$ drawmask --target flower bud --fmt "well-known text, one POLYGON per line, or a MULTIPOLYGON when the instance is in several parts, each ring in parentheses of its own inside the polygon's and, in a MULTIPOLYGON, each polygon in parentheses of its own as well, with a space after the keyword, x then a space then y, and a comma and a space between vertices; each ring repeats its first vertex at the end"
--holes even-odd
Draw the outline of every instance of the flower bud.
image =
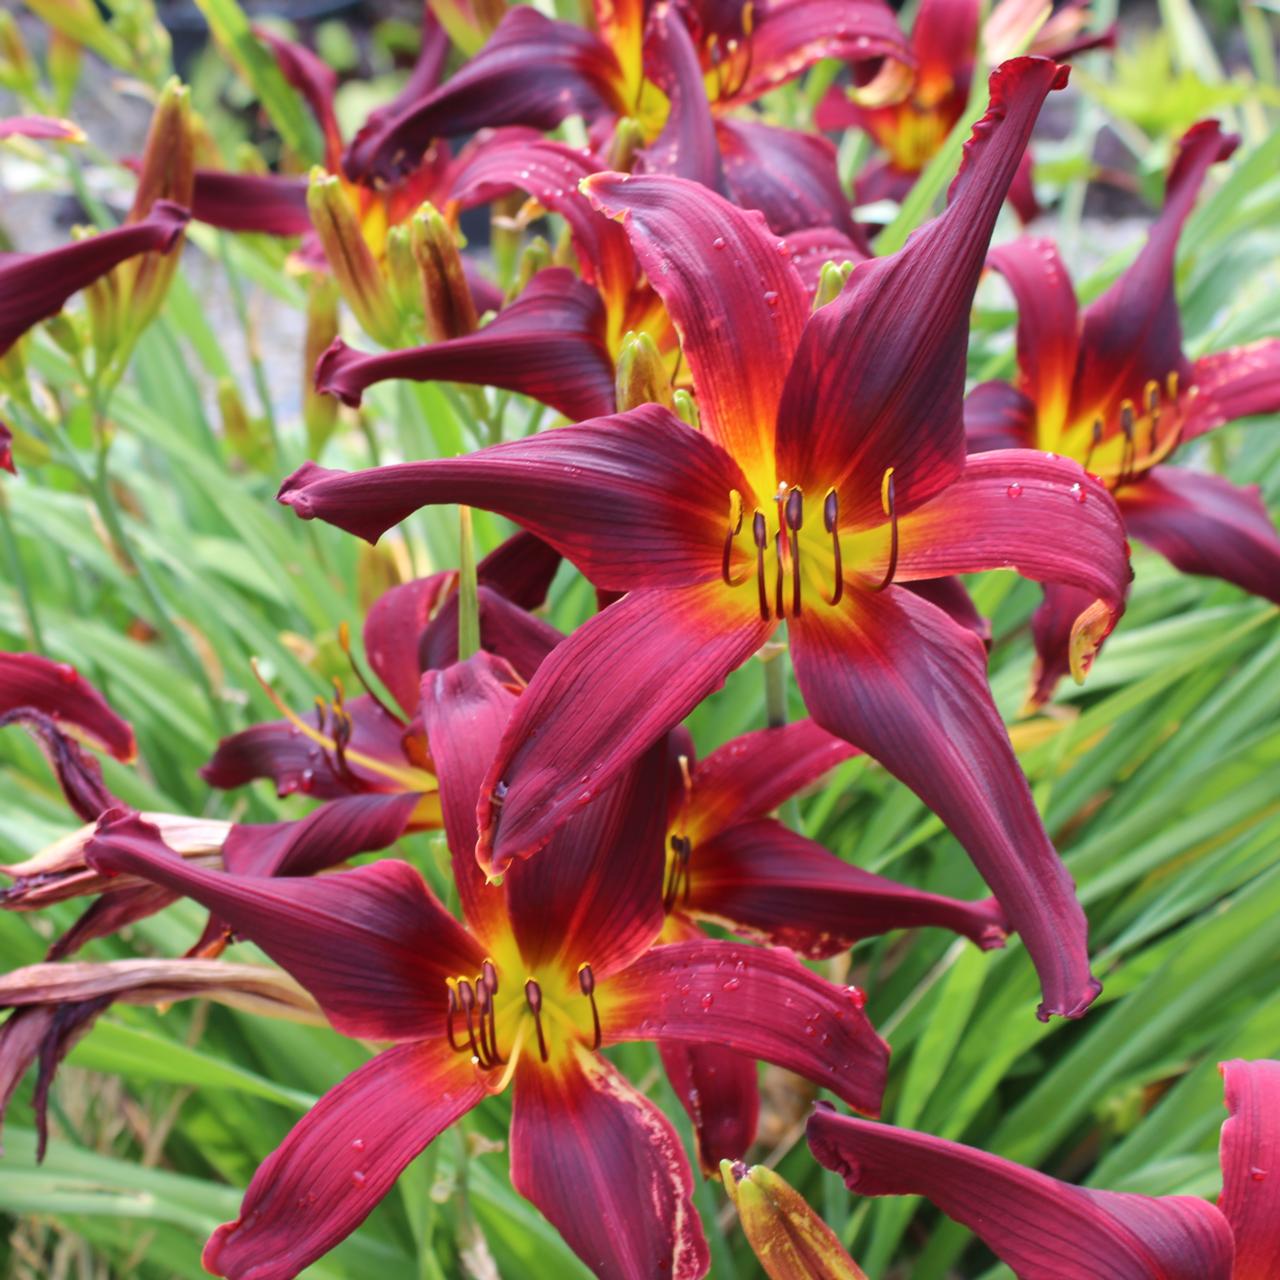
POLYGON ((361 231, 359 221, 339 178, 317 167, 312 170, 307 200, 308 210, 329 264, 342 295, 367 333, 385 347, 397 346, 400 327, 398 313, 391 292, 361 231))
POLYGON ((30 98, 39 88, 38 71, 20 31, 12 15, 6 11, 0 11, 0 85, 20 97, 30 98))
POLYGON ((619 412, 648 403, 656 403, 672 408, 673 395, 669 376, 653 338, 646 332, 628 331, 623 337, 616 363, 616 405, 619 412))
POLYGON ((677 416, 689 426, 696 430, 700 430, 700 416, 696 402, 690 392, 683 388, 675 390, 673 397, 673 409, 677 416))
POLYGON ((425 327, 430 341, 442 341, 474 332, 477 326, 477 315, 454 234, 442 215, 430 203, 424 203, 413 216, 410 225, 411 246, 422 281, 425 327))
MULTIPOLYGON (((146 219, 158 200, 168 200, 190 210, 194 191, 194 139, 188 89, 174 77, 165 85, 156 104, 144 150, 133 204, 125 221, 127 226, 146 219)), ((118 269, 125 323, 124 332, 125 342, 131 344, 160 309, 179 264, 179 253, 153 251, 129 260, 118 269)))
POLYGON ((868 1280, 865 1274, 849 1256, 834 1233, 799 1194, 777 1173, 761 1164, 750 1168, 743 1163, 722 1160, 720 1168, 724 1186, 738 1213, 744 1234, 770 1280, 868 1280))
POLYGON ((635 161, 637 152, 644 144, 644 135, 642 126, 639 121, 632 117, 622 117, 617 122, 609 149, 606 167, 617 172, 630 172, 635 161))
POLYGON ((551 247, 543 236, 535 236, 525 247, 520 258, 514 287, 510 296, 514 297, 522 293, 534 275, 539 271, 551 265, 552 261, 551 247))

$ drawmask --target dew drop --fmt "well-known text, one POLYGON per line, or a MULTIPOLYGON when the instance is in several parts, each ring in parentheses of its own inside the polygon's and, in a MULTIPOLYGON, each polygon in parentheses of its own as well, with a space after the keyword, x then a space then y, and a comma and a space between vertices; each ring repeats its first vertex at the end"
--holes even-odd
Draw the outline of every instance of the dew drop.
POLYGON ((776 308, 779 304, 780 299, 778 293, 772 290, 768 290, 763 294, 763 298, 767 306, 771 308, 776 308))
POLYGON ((359 1138, 355 1138, 351 1144, 352 1148, 357 1151, 363 1151, 365 1147, 365 1143, 363 1139, 359 1138))
POLYGON ((705 992, 700 998, 700 1002, 701 1008, 705 1011, 710 1010, 714 1002, 714 998, 711 992, 705 992))
POLYGON ((726 246, 726 242, 724 238, 719 235, 712 240, 712 247, 717 250, 723 250, 726 246))
POLYGON ((1256 1182, 1261 1182, 1265 1180, 1267 1176, 1267 1170, 1257 1167, 1250 1167, 1250 1175, 1251 1179, 1256 1182))
POLYGON ((1087 498, 1086 492, 1079 482, 1072 483, 1070 491, 1076 502, 1083 504, 1087 498))
POLYGON ((814 1026, 810 1023, 806 1023, 803 1029, 805 1036, 813 1037, 816 1034, 814 1026))
POLYGON ((1021 496, 1022 492, 1022 486, 1017 482, 1013 482, 1007 486, 1006 493, 1009 498, 1015 499, 1021 496))
POLYGON ((62 663, 56 664, 59 679, 65 684, 73 685, 78 681, 79 677, 77 669, 72 664, 62 663))
POLYGON ((314 786, 315 774, 314 770, 310 768, 306 768, 301 772, 299 780, 299 789, 306 793, 310 793, 314 786))
POLYGON ((351 1179, 353 1185, 360 1186, 366 1181, 366 1175, 363 1171, 357 1170, 352 1172, 351 1179))
POLYGON ((864 1009, 866 1002, 866 995, 861 989, 855 986, 847 986, 846 993, 851 1003, 858 1009, 864 1009))
POLYGON ((736 978, 731 978, 722 984, 722 990, 728 992, 736 990, 740 987, 740 980, 736 978))

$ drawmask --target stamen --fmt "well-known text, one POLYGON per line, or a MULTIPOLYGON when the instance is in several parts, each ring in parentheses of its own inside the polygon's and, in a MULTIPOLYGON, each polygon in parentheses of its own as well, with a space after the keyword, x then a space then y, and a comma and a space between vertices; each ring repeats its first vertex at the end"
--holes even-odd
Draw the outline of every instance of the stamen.
POLYGON ((457 985, 458 999, 466 1020, 466 1027, 472 1055, 482 1067, 486 1067, 486 1061, 477 1037, 474 1018, 476 999, 475 993, 470 983, 465 979, 459 979, 457 985))
POLYGON ((448 1041, 452 1050, 459 1053, 466 1047, 456 1041, 454 1025, 454 1018, 459 1010, 459 1002, 457 993, 452 985, 447 986, 447 1013, 446 1030, 448 1041))
POLYGON ((891 544, 889 561, 884 577, 872 590, 877 592, 882 591, 892 582, 897 566, 899 550, 899 534, 895 503, 893 474, 895 469, 889 466, 883 475, 881 491, 882 509, 891 522, 891 544))
POLYGON ((1120 410, 1120 423, 1125 441, 1122 452, 1121 466, 1116 485, 1124 485, 1131 479, 1136 457, 1136 447, 1134 438, 1135 410, 1132 401, 1126 399, 1122 402, 1120 410))
POLYGON ((1148 414, 1154 414, 1158 412, 1160 397, 1160 388, 1157 380, 1151 379, 1146 384, 1144 388, 1144 401, 1148 414))
POLYGON ((499 990, 498 976, 496 968, 491 959, 485 959, 482 964, 482 979, 492 994, 497 994, 499 990))
POLYGON ((496 1039, 496 1014, 492 991, 481 975, 477 980, 480 1043, 486 1054, 488 1068, 505 1061, 498 1051, 496 1039))
POLYGON ((687 904, 690 892, 689 866, 692 850, 691 840, 686 836, 673 834, 670 838, 670 847, 675 856, 669 863, 665 877, 663 897, 664 911, 670 912, 683 891, 683 902, 687 904))
POLYGON ((838 496, 833 486, 824 497, 823 512, 824 528, 832 536, 835 580, 833 594, 826 601, 831 605, 837 605, 842 598, 844 589, 842 558, 839 536, 839 523, 838 496))
POLYGON ((602 1029, 597 1007, 594 997, 595 983, 593 971, 588 963, 583 963, 578 970, 579 987, 590 1002, 593 1022, 593 1049, 599 1049, 602 1042, 602 1029))
POLYGON ((1179 375, 1176 370, 1171 372, 1167 375, 1166 382, 1166 390, 1168 398, 1172 401, 1177 399, 1179 388, 1179 375))
POLYGON ((542 1008, 542 995, 540 986, 536 979, 528 978, 525 984, 525 995, 527 1004, 533 1016, 536 1030, 541 1060, 545 1063, 550 1060, 540 1016, 542 1008))
POLYGON ((767 527, 763 512, 756 508, 753 518, 753 536, 757 550, 757 577, 759 610, 762 620, 768 621, 770 617, 765 572, 765 551, 767 544, 767 527))
POLYGON ((800 616, 802 611, 802 584, 800 568, 800 548, 799 533, 803 523, 803 493, 798 487, 793 487, 788 494, 785 506, 785 520, 790 533, 790 546, 792 565, 792 611, 794 616, 800 616))
POLYGON ((730 490, 730 510, 729 527, 724 544, 722 562, 722 579, 729 587, 740 585, 746 577, 734 580, 731 574, 731 565, 733 545, 736 538, 741 531, 743 518, 743 507, 741 493, 735 489, 730 490))
POLYGON ((786 538, 783 530, 780 526, 774 538, 775 550, 775 615, 780 618, 785 616, 783 592, 784 576, 783 562, 786 543, 786 538))
POLYGON ((1092 423, 1090 444, 1083 462, 1083 468, 1087 473, 1090 468, 1090 463, 1095 450, 1101 442, 1104 428, 1103 419, 1099 417, 1092 423))

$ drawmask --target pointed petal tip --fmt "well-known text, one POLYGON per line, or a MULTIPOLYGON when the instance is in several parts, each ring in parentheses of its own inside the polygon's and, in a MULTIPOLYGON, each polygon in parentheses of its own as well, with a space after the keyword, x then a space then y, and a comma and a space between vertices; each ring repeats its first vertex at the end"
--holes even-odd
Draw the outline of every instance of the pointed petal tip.
POLYGON ((362 387, 351 384, 342 376, 353 360, 361 356, 340 337, 336 337, 317 361, 313 374, 313 385, 317 393, 332 396, 348 407, 359 408, 362 402, 362 387))
POLYGON ((1083 992, 1073 1005, 1068 1006, 1063 1002, 1055 1005, 1047 1001, 1040 1004, 1037 1009, 1036 1016, 1039 1021, 1047 1023, 1051 1017, 1056 1016, 1072 1020, 1078 1020, 1084 1016, 1103 989, 1102 983, 1091 976, 1083 992))

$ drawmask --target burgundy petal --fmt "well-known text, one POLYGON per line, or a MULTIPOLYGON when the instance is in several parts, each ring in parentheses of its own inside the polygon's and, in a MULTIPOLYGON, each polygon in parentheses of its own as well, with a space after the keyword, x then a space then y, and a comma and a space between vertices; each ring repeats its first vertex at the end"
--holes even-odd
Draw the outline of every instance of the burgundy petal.
POLYGON ((100 764, 51 718, 29 707, 18 707, 0 715, 0 727, 10 724, 21 724, 38 743, 53 769, 64 796, 73 812, 85 821, 93 821, 106 809, 114 806, 116 802, 104 781, 100 764))
POLYGON ((1085 614, 1095 601, 1092 593, 1079 588, 1055 583, 1044 583, 1043 599, 1032 617, 1032 635, 1037 655, 1032 680, 1029 708, 1039 707, 1050 699, 1058 683, 1071 669, 1071 638, 1078 618, 1085 614))
POLYGON ((756 1061, 720 1045, 659 1041, 659 1050, 671 1087, 690 1118, 696 1140, 700 1164, 704 1173, 710 1175, 718 1170, 720 1161, 741 1159, 755 1140, 760 1103, 756 1061))
POLYGON ((1069 653, 1071 671, 1082 679, 1103 641, 1122 615, 1131 574, 1124 521, 1108 491, 1073 460, 1028 450, 1000 450, 970 456, 957 482, 900 521, 897 577, 904 581, 998 568, 1012 568, 1025 577, 1080 589, 1091 597, 1072 628, 1069 653))
POLYGON ((553 548, 531 534, 518 532, 507 539, 478 563, 477 572, 479 582, 492 588, 508 600, 525 610, 533 610, 545 603, 549 589, 561 563, 561 557, 553 548))
MULTIPOLYGON (((904 583, 905 588, 941 609, 955 622, 969 630, 989 649, 993 633, 990 621, 979 613, 961 579, 956 576, 904 583)), ((1091 601, 1087 601, 1076 613, 1083 612, 1091 601)), ((1073 624, 1076 614, 1070 620, 1073 624)))
POLYGON ((677 591, 635 590, 588 621, 550 653, 521 699, 485 783, 480 812, 480 856, 494 871, 502 871, 513 858, 534 853, 575 810, 587 802, 712 691, 767 638, 772 625, 761 621, 755 607, 741 611, 719 583, 677 591))
POLYGON ((973 128, 946 213, 916 233, 899 253, 857 265, 840 297, 811 316, 789 375, 778 417, 778 469, 788 483, 819 494, 838 488, 842 522, 880 524, 882 476, 893 467, 898 512, 905 513, 945 488, 961 471, 965 449, 962 411, 970 309, 1000 206, 1044 99, 1051 90, 1065 84, 1067 70, 1045 59, 1021 58, 1003 64, 991 75, 989 111, 973 128))
POLYGON ((732 739, 692 767, 690 796, 678 819, 681 830, 696 844, 740 822, 763 817, 818 780, 837 765, 858 753, 850 744, 806 719, 783 726, 758 730, 732 739))
POLYGON ((1219 1064, 1225 1086, 1225 1102, 1231 1117, 1222 1125, 1220 1148, 1224 1188, 1218 1205, 1235 1234, 1235 1258, 1233 1280, 1272 1280, 1280 1257, 1280 1062, 1269 1060, 1247 1062, 1239 1059, 1219 1064))
POLYGON ((306 47, 277 35, 264 27, 255 25, 252 31, 270 50, 284 78, 303 98, 311 109, 325 136, 327 165, 334 167, 341 150, 341 138, 334 108, 334 100, 338 79, 337 74, 318 56, 306 47))
POLYGON ((1000 449, 1028 447, 1035 444, 1036 407, 1027 396, 1008 383, 996 379, 978 384, 964 400, 963 414, 967 450, 970 454, 1000 449))
POLYGON ((424 668, 419 663, 419 649, 424 631, 454 580, 453 573, 441 572, 400 584, 382 593, 367 612, 363 629, 364 650, 370 666, 408 717, 416 715, 420 698, 421 675, 424 668))
POLYGON ((290 1280, 351 1233, 392 1187, 400 1172, 436 1137, 486 1096, 467 1057, 451 1052, 443 1035, 434 1041, 396 1046, 378 1055, 326 1093, 297 1124, 258 1169, 245 1195, 238 1219, 216 1229, 204 1249, 202 1264, 213 1274, 239 1280, 290 1280))
POLYGON ((121 262, 144 252, 169 252, 177 245, 189 216, 188 212, 168 200, 159 200, 143 220, 97 234, 74 243, 41 253, 0 255, 0 355, 4 354, 22 334, 41 321, 58 313, 71 295, 97 280, 121 262))
POLYGON ((748 101, 802 73, 821 58, 836 58, 855 65, 855 73, 882 60, 913 61, 893 11, 881 0, 778 0, 764 8, 749 36, 750 50, 749 68, 740 85, 721 97, 721 103, 748 101))
POLYGON ((829 1089, 857 1110, 878 1115, 884 1088, 889 1051, 862 1011, 863 995, 855 989, 838 987, 814 975, 785 950, 707 940, 655 947, 597 991, 605 1043, 654 1038, 671 1042, 718 1045, 792 1070, 829 1089))
POLYGON ((701 63, 678 6, 661 1, 650 9, 644 37, 643 56, 647 77, 667 95, 669 106, 666 121, 658 138, 642 153, 645 172, 671 174, 724 193, 724 177, 716 129, 706 91, 701 63))
POLYGON ((131 761, 136 753, 136 743, 131 726, 114 712, 100 693, 70 665, 27 653, 0 653, 0 718, 24 711, 34 711, 82 737, 90 744, 125 762, 131 761))
POLYGON ((231 827, 221 850, 225 870, 239 876, 303 876, 329 869, 358 854, 388 848, 404 833, 420 797, 412 793, 344 796, 333 800, 301 819, 263 824, 236 824, 231 827))
POLYGON ((1192 378, 1196 393, 1186 406, 1182 440, 1188 440, 1243 417, 1280 412, 1280 339, 1265 339, 1250 344, 1206 356, 1193 363, 1192 378))
POLYGON ((1069 877, 1046 833, 987 684, 985 651, 979 640, 931 604, 893 586, 880 595, 859 592, 846 597, 840 611, 807 612, 790 626, 796 677, 814 719, 862 748, 906 784, 938 814, 969 853, 1024 942, 1040 976, 1044 1000, 1039 1015, 1081 1016, 1101 988, 1089 973, 1086 922, 1069 877))
POLYGON ((662 1276, 677 1280, 696 1280, 707 1272, 709 1257, 699 1218, 692 1206, 692 1175, 678 1137, 663 1114, 601 1057, 582 1053, 547 1070, 526 1055, 517 1069, 511 1133, 511 1178, 513 1186, 541 1211, 600 1280, 631 1280, 643 1276, 662 1276))
POLYGON ((1223 133, 1217 121, 1206 120, 1192 126, 1180 141, 1167 183, 1164 206, 1135 262, 1084 313, 1079 368, 1070 420, 1074 421, 1106 412, 1124 396, 1140 402, 1146 382, 1154 378, 1162 387, 1171 372, 1185 384, 1192 370, 1182 351, 1180 319, 1174 289, 1174 264, 1179 236, 1211 165, 1230 156, 1238 143, 1236 136, 1223 133))
POLYGON ((490 947, 509 930, 503 890, 487 883, 474 855, 477 841, 476 806, 481 787, 518 699, 510 671, 501 660, 480 652, 464 662, 429 671, 422 681, 422 712, 424 726, 438 772, 443 819, 463 916, 483 944, 490 947))
POLYGON ((587 962, 597 983, 626 965, 656 941, 663 928, 662 874, 665 863, 665 810, 654 799, 661 795, 666 762, 666 743, 659 741, 631 764, 600 795, 561 825, 536 860, 518 862, 506 871, 504 886, 511 923, 524 962, 531 967, 555 966, 572 976, 587 962))
POLYGON ((339 337, 321 357, 315 371, 316 391, 333 395, 349 406, 359 406, 364 391, 373 384, 392 379, 458 382, 522 392, 575 420, 609 414, 614 408, 614 367, 604 343, 604 310, 598 293, 561 267, 538 272, 522 295, 479 331, 459 337, 413 348, 368 354, 352 349, 339 337))
POLYGON ((1080 343, 1080 316, 1074 288, 1053 240, 1027 237, 992 250, 987 264, 1006 278, 1019 310, 1016 340, 1021 389, 1033 403, 1046 439, 1053 440, 1066 427, 1080 343))
POLYGON ((601 173, 583 184, 595 207, 623 222, 639 262, 675 323, 693 378, 703 430, 754 475, 772 456, 774 426, 788 361, 797 344, 809 305, 803 285, 760 214, 741 210, 700 185, 665 176, 629 177, 601 173))
POLYGON ((1274 602, 1280 604, 1280 540, 1257 486, 1239 487, 1217 475, 1204 474, 1177 467, 1156 466, 1139 481, 1121 489, 1117 495, 1130 534, 1152 547, 1184 572, 1218 577, 1274 602))
POLYGON ((862 939, 900 928, 941 927, 963 935, 984 949, 1002 946, 1009 928, 995 899, 968 902, 925 892, 850 865, 814 842, 769 818, 735 826, 694 849, 690 862, 690 893, 681 906, 691 913, 816 959, 838 954, 862 939))
POLYGON ((128 926, 159 912, 176 900, 177 894, 163 887, 146 883, 134 883, 104 893, 87 906, 74 923, 51 944, 46 954, 48 961, 61 960, 71 955, 91 940, 111 936, 128 926))
POLYGON ((843 1177, 850 1190, 860 1195, 922 1195, 975 1233, 1024 1280, 1169 1280, 1230 1280, 1232 1273, 1232 1235, 1224 1217, 1204 1200, 1188 1196, 1156 1198, 1076 1187, 983 1151, 912 1131, 858 1120, 823 1108, 815 1112, 808 1124, 809 1145, 818 1161, 843 1177))
POLYGON ((194 181, 192 217, 197 221, 232 232, 254 232, 283 237, 307 235, 313 228, 306 205, 307 183, 303 178, 272 174, 237 173, 207 169, 196 169, 194 181))
POLYGON ((731 488, 744 493, 747 483, 736 463, 703 434, 693 431, 662 406, 651 405, 481 449, 470 456, 396 464, 353 474, 333 471, 308 463, 286 479, 277 498, 306 518, 321 518, 371 542, 422 505, 461 502, 508 516, 558 550, 598 586, 623 591, 642 586, 679 586, 720 579, 731 488))
POLYGON ((354 180, 393 182, 414 166, 435 137, 466 134, 485 126, 522 124, 549 131, 573 113, 592 118, 604 110, 624 114, 628 106, 619 98, 621 73, 612 52, 595 34, 569 23, 551 20, 527 5, 510 8, 484 47, 446 83, 389 117, 371 118, 359 132, 344 157, 344 170, 354 180))
POLYGON ((338 1031, 355 1037, 399 1041, 438 1036, 442 1029, 447 977, 475 970, 482 958, 473 940, 430 894, 419 874, 405 863, 387 860, 345 872, 311 878, 266 878, 231 875, 197 868, 166 849, 154 827, 131 815, 106 818, 85 854, 96 868, 130 873, 197 900, 238 933, 257 944, 314 995, 338 1031))
MULTIPOLYGON (((835 148, 826 138, 748 120, 720 119, 716 126, 729 194, 737 205, 762 211, 771 229, 780 235, 821 226, 831 226, 857 244, 861 237, 850 215, 850 205, 838 178, 835 148)), ((859 244, 855 260, 868 256, 865 244, 859 244)))

